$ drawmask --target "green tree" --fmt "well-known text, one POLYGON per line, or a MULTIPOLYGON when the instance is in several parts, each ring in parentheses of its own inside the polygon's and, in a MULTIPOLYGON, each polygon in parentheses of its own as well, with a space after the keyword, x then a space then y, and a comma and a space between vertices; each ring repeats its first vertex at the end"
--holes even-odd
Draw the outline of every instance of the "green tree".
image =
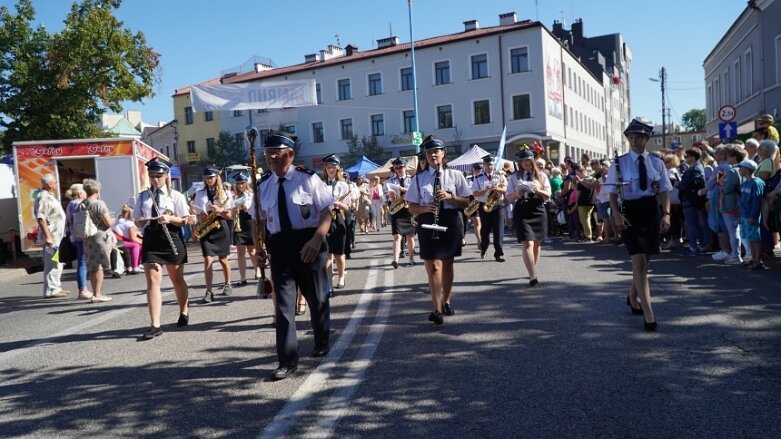
POLYGON ((684 126, 693 131, 700 132, 705 130, 706 120, 706 114, 705 109, 692 109, 687 112, 682 116, 681 121, 684 126))
POLYGON ((215 143, 207 147, 207 151, 206 164, 215 165, 220 168, 224 168, 231 165, 242 164, 248 163, 249 159, 248 153, 244 146, 244 139, 240 139, 227 131, 221 131, 215 143))
POLYGON ((154 94, 154 88, 159 82, 159 55, 147 43, 142 32, 134 33, 114 16, 114 10, 120 7, 122 0, 75 0, 64 21, 65 27, 58 33, 49 33, 42 24, 33 29, 35 11, 30 0, 17 0, 15 15, 4 6, 0 7, 0 125, 4 130, 3 147, 8 149, 13 141, 46 139, 88 138, 102 134, 96 125, 105 111, 121 112, 123 101, 138 101, 154 94))
POLYGON ((359 140, 358 136, 354 134, 346 141, 348 148, 348 152, 340 157, 344 166, 352 166, 361 156, 365 155, 368 159, 381 164, 385 162, 391 156, 379 144, 378 139, 374 136, 368 137, 364 136, 359 140))

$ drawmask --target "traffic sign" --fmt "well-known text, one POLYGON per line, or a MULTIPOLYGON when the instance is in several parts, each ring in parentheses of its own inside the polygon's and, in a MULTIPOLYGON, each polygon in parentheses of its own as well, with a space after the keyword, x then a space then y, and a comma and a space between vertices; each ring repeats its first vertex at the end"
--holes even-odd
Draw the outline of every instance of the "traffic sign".
POLYGON ((737 122, 729 122, 727 123, 719 123, 719 138, 727 140, 732 139, 737 136, 737 122))
POLYGON ((734 106, 728 104, 722 106, 719 110, 718 115, 719 119, 723 122, 730 122, 734 120, 736 116, 736 110, 734 106))
POLYGON ((412 134, 412 141, 411 143, 419 147, 422 143, 422 133, 418 131, 413 131, 412 134))

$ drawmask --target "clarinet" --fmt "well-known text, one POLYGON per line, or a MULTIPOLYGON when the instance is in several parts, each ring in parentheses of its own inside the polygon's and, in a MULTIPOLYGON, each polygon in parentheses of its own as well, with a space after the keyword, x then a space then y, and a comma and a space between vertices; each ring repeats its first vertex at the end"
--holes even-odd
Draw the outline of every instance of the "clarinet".
MULTIPOLYGON (((178 251, 166 224, 160 224, 165 236, 171 247, 174 255, 178 257, 178 251)), ((147 189, 148 194, 149 194, 152 201, 154 207, 159 215, 163 214, 162 213, 154 198, 154 194, 151 191, 151 189, 147 189)))
MULTIPOLYGON (((436 175, 438 176, 435 180, 435 184, 433 189, 436 203, 436 208, 434 212, 434 226, 438 225, 439 213, 442 202, 440 201, 436 201, 436 194, 441 190, 442 170, 441 166, 436 169, 436 175)), ((431 239, 439 239, 438 230, 434 228, 431 239)))
POLYGON ((620 212, 623 216, 624 212, 623 201, 623 179, 620 168, 618 151, 617 147, 614 151, 614 160, 616 171, 616 176, 617 190, 619 205, 620 212))

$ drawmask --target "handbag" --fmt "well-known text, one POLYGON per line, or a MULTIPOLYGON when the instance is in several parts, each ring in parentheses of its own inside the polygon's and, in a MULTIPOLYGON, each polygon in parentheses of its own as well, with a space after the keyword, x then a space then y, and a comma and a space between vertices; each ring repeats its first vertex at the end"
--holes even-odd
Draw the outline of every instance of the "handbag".
POLYGON ((59 263, 66 263, 74 261, 77 259, 77 253, 76 249, 74 245, 70 240, 70 235, 66 234, 60 242, 59 247, 59 263))
POLYGON ((82 240, 94 236, 98 233, 98 229, 84 201, 82 202, 73 214, 75 235, 82 240))

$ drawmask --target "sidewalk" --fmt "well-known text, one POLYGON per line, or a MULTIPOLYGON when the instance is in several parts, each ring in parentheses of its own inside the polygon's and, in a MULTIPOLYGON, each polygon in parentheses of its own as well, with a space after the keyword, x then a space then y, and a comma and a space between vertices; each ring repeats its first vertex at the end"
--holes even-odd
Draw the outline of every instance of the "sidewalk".
POLYGON ((29 258, 25 256, 19 256, 16 261, 10 260, 0 266, 0 284, 28 275, 26 268, 27 269, 40 264, 40 262, 34 259, 29 258))

